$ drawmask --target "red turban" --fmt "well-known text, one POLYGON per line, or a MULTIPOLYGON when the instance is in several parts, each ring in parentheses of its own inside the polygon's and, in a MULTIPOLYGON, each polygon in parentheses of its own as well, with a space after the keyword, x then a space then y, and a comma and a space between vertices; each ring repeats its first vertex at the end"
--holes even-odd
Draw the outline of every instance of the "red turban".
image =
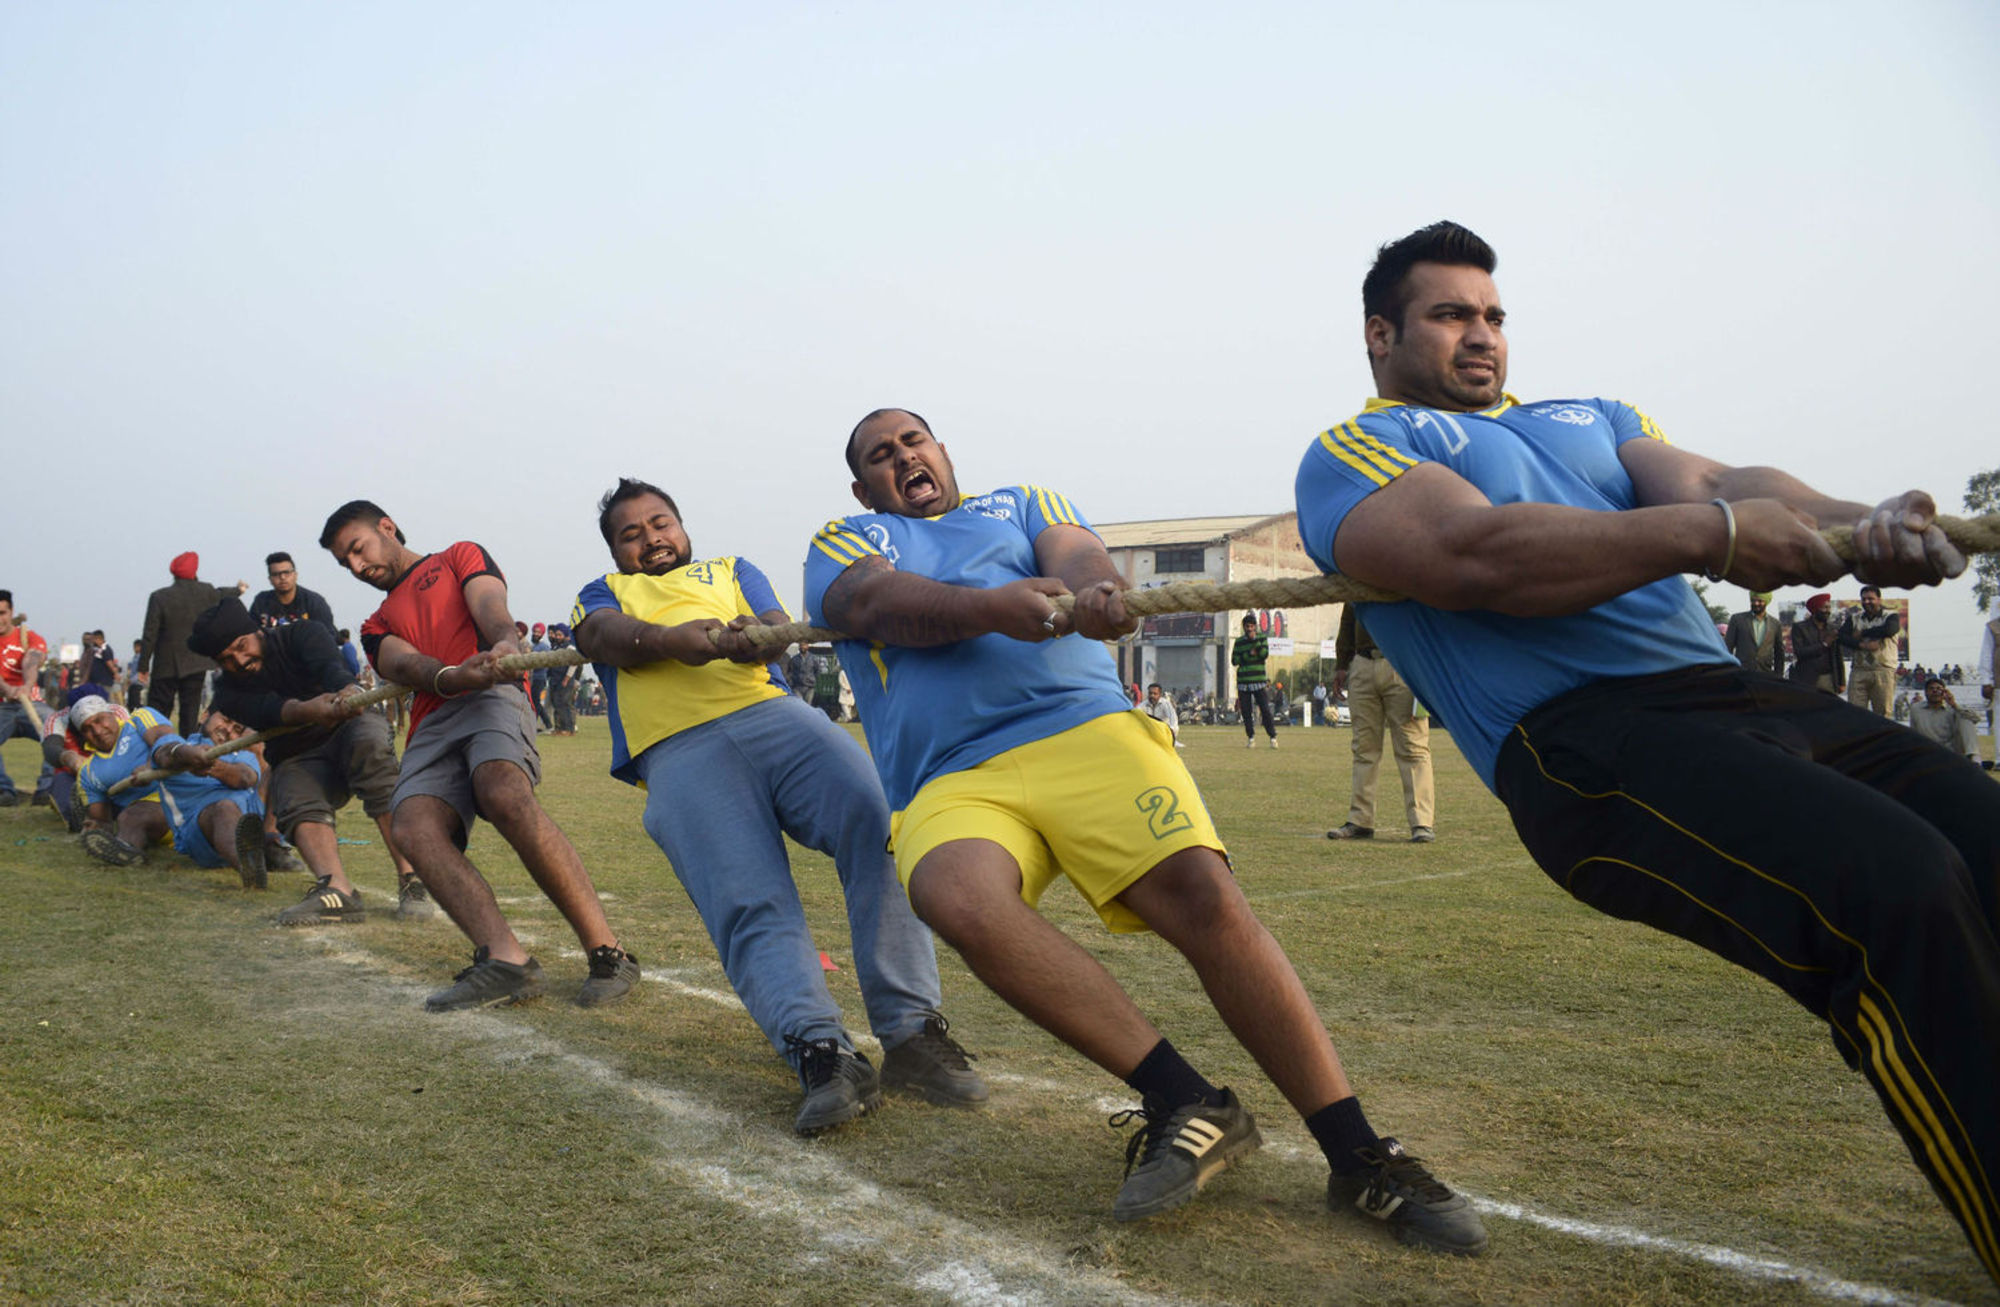
POLYGON ((1831 596, 1827 593, 1820 593, 1809 597, 1805 602, 1805 607, 1808 612, 1816 614, 1825 612, 1830 604, 1831 596))
POLYGON ((183 579, 192 579, 196 576, 198 567, 198 555, 193 551, 187 551, 176 556, 170 563, 170 574, 176 578, 183 579))

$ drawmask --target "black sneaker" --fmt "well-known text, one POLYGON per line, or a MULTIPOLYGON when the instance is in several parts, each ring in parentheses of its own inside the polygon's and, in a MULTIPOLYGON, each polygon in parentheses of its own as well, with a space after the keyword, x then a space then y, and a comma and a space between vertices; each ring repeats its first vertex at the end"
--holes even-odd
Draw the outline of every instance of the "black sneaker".
POLYGON ((426 887, 418 877, 413 874, 399 877, 398 904, 395 914, 396 919, 405 921, 428 920, 438 916, 438 909, 426 887))
POLYGON ((1373 828, 1360 826, 1350 821, 1337 828, 1328 831, 1326 837, 1330 840, 1342 841, 1372 839, 1375 833, 1373 828))
POLYGON ((1469 1201, 1435 1178, 1418 1158, 1405 1152, 1396 1139, 1383 1137, 1373 1146, 1356 1149, 1355 1156, 1367 1164, 1362 1169, 1329 1177, 1328 1205, 1337 1211, 1348 1204, 1386 1223, 1401 1242, 1433 1251, 1472 1256, 1485 1250, 1489 1236, 1469 1201))
POLYGON ((263 820, 261 814, 244 814, 239 818, 234 835, 234 849, 237 861, 237 867, 243 888, 261 890, 268 889, 268 868, 265 858, 265 846, 263 838, 263 820))
POLYGON ((488 948, 482 946, 475 950, 473 965, 456 973, 453 985, 428 996, 424 1005, 427 1011, 434 1012, 507 1005, 528 1001, 541 995, 544 987, 539 963, 532 956, 523 964, 512 964, 491 959, 488 948))
POLYGON ((11 790, 0 794, 0 808, 20 806, 24 801, 18 791, 11 790))
POLYGON ((944 1106, 976 1106, 989 1100, 989 1087, 968 1063, 977 1058, 948 1036, 949 1024, 940 1012, 929 1014, 918 1034, 886 1051, 880 1077, 884 1088, 918 1095, 934 1104, 944 1106))
POLYGON ((90 856, 111 865, 123 867, 136 866, 144 861, 143 851, 125 841, 108 828, 99 827, 85 832, 82 838, 83 847, 90 856))
POLYGON ((48 790, 36 790, 32 795, 30 802, 31 806, 44 807, 54 807, 54 798, 48 790))
POLYGON ((641 974, 636 958, 615 945, 603 945, 588 953, 589 975, 580 990, 576 1000, 579 1006, 590 1007, 608 1004, 622 999, 639 979, 641 974))
POLYGON ((361 922, 366 917, 360 893, 345 894, 331 886, 330 877, 321 877, 300 901, 276 915, 276 924, 287 927, 326 924, 349 924, 361 922))
POLYGON ((802 1040, 787 1034, 786 1045, 797 1054, 798 1075, 805 1095, 793 1126, 800 1135, 814 1135, 879 1108, 883 1094, 876 1070, 862 1055, 843 1049, 835 1039, 802 1040))
POLYGON ((1113 1218, 1123 1221, 1143 1219, 1189 1202, 1208 1180, 1235 1161, 1261 1146, 1261 1136, 1253 1119, 1230 1090, 1223 1089, 1221 1103, 1213 1106, 1198 1102, 1171 1111, 1159 1099, 1148 1097, 1140 1107, 1125 1110, 1109 1118, 1115 1129, 1139 1117, 1144 1123, 1127 1145, 1126 1177, 1114 1203, 1113 1218))

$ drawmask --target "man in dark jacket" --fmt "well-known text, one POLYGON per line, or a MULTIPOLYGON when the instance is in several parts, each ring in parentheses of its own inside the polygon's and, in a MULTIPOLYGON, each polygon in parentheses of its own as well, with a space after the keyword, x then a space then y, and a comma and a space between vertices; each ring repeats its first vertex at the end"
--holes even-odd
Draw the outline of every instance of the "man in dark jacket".
POLYGON ((1749 611, 1733 614, 1728 621, 1724 643, 1743 667, 1781 676, 1784 670, 1784 650, 1777 619, 1767 614, 1769 593, 1751 593, 1749 611))
POLYGON ((186 642, 196 620, 228 592, 197 579, 198 555, 190 550, 175 557, 170 564, 172 583, 149 594, 140 649, 133 670, 135 677, 146 679, 148 690, 146 704, 165 715, 173 715, 178 700, 177 726, 184 737, 196 730, 205 679, 216 663, 189 649, 186 642))
POLYGON ((1806 614, 1790 627, 1792 663, 1788 679, 1834 694, 1841 693, 1844 683, 1844 665, 1834 645, 1833 632, 1829 630, 1830 594, 1821 593, 1811 596, 1805 603, 1806 614))
POLYGON ((358 922, 364 918, 363 904, 339 859, 334 814, 356 796, 376 822, 399 875, 399 919, 429 917, 436 912, 423 886, 390 837, 388 814, 399 771, 386 719, 353 704, 362 690, 340 655, 329 623, 308 620, 264 629, 233 595, 200 614, 188 644, 221 664, 214 705, 227 716, 256 730, 297 727, 264 745, 271 775, 269 804, 280 830, 299 850, 317 881, 302 901, 278 914, 280 925, 358 922))

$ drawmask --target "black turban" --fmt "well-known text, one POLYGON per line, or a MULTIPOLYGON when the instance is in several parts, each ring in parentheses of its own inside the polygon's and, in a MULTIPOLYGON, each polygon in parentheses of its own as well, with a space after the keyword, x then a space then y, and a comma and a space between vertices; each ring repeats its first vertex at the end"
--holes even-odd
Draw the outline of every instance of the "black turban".
POLYGON ((258 624, 238 598, 232 596, 223 599, 198 617, 186 642, 190 650, 204 657, 217 658, 224 649, 235 640, 258 629, 258 624))

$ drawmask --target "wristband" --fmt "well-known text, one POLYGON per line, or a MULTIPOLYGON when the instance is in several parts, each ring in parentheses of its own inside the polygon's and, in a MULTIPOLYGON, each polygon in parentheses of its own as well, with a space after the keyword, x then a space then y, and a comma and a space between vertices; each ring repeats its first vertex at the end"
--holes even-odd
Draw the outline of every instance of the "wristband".
POLYGON ((1709 582, 1721 582, 1733 566, 1737 545, 1737 527, 1732 507, 1725 499, 1717 498, 1709 501, 1721 510, 1724 516, 1726 529, 1726 543, 1725 554, 1721 567, 1715 570, 1704 570, 1703 575, 1709 582))
POLYGON ((432 691, 435 696, 442 698, 452 698, 457 696, 442 690, 440 684, 442 675, 457 668, 457 664, 442 665, 433 673, 432 691))

